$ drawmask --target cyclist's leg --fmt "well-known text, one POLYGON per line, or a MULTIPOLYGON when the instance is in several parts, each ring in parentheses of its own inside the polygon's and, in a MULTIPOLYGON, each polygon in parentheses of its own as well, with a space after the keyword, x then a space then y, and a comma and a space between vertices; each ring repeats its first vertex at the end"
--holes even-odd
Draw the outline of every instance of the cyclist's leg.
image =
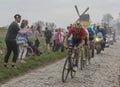
POLYGON ((87 49, 88 39, 86 37, 85 42, 85 57, 87 57, 87 49))
POLYGON ((90 38, 90 48, 92 52, 91 56, 92 55, 93 58, 94 56, 94 41, 93 43, 94 38, 90 38))
MULTIPOLYGON (((69 44, 68 42, 69 47, 73 47, 72 48, 76 45, 76 43, 73 38, 69 41, 69 44)), ((78 66, 78 57, 80 56, 76 55, 75 59, 76 57, 75 66, 79 67, 78 66)), ((76 70, 76 69, 75 68, 75 70, 76 70)))
POLYGON ((85 51, 85 46, 82 46, 83 58, 84 62, 86 60, 85 51))
POLYGON ((95 50, 94 43, 94 38, 92 38, 92 57, 94 57, 94 48, 95 50))
MULTIPOLYGON (((77 51, 76 62, 75 64, 78 68, 78 64, 80 55, 80 49, 77 49, 78 53, 77 51)), ((75 42, 74 46, 79 46, 79 43, 80 45, 82 40, 77 41, 79 42, 75 42)))

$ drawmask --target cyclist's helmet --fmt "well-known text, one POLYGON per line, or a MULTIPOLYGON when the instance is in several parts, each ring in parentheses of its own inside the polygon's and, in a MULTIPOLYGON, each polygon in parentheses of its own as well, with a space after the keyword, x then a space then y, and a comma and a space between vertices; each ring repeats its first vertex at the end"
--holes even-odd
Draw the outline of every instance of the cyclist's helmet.
POLYGON ((92 26, 88 26, 87 29, 89 32, 94 28, 92 26))
POLYGON ((100 31, 103 31, 104 29, 103 25, 102 27, 101 25, 99 28, 100 31))
POLYGON ((80 29, 81 27, 80 21, 79 23, 78 21, 75 25, 76 29, 80 29))

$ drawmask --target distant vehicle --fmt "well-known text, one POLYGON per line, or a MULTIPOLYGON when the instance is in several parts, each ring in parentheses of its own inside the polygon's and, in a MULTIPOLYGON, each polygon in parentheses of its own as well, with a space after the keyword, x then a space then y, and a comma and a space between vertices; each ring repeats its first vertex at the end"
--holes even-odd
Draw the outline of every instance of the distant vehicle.
POLYGON ((119 40, 120 40, 120 36, 117 36, 116 39, 119 40))
POLYGON ((97 54, 100 54, 102 49, 101 45, 102 41, 102 38, 97 37, 95 38, 96 48, 95 46, 97 54))
POLYGON ((110 36, 108 34, 106 37, 106 42, 105 47, 109 47, 110 45, 110 36))
POLYGON ((110 45, 113 45, 114 43, 113 35, 110 35, 109 40, 110 38, 110 45))

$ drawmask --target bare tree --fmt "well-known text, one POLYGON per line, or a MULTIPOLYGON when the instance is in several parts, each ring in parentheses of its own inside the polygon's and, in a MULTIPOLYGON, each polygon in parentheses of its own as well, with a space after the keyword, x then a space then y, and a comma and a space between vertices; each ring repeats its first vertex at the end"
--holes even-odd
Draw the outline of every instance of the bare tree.
POLYGON ((54 31, 55 27, 56 29, 56 24, 52 22, 46 22, 45 24, 46 28, 47 26, 49 30, 54 31))
POLYGON ((43 25, 44 26, 45 25, 43 21, 38 21, 34 23, 33 26, 33 31, 34 31, 39 27, 42 32, 43 25))
POLYGON ((105 14, 102 19, 102 22, 109 24, 111 20, 112 21, 113 20, 113 16, 112 15, 108 13, 109 14, 105 14))
POLYGON ((55 27, 56 29, 56 24, 52 22, 48 22, 38 21, 34 23, 33 26, 33 33, 39 26, 40 28, 40 30, 43 31, 45 30, 45 27, 48 27, 49 30, 54 31, 55 27))

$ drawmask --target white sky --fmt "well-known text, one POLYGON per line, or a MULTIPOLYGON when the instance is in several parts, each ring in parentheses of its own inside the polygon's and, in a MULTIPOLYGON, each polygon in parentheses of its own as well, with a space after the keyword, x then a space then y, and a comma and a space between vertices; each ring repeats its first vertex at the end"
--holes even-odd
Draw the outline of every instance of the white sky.
POLYGON ((120 11, 120 0, 0 0, 0 26, 8 25, 14 20, 13 18, 14 14, 18 13, 22 15, 22 19, 28 19, 30 24, 31 24, 39 20, 45 21, 54 22, 58 25, 56 26, 64 27, 64 28, 71 23, 73 23, 78 17, 74 7, 75 3, 77 5, 80 12, 80 13, 84 11, 88 6, 90 7, 89 11, 86 13, 89 13, 91 17, 91 21, 97 23, 99 23, 104 14, 109 13, 115 18, 118 18, 118 14, 120 11))

